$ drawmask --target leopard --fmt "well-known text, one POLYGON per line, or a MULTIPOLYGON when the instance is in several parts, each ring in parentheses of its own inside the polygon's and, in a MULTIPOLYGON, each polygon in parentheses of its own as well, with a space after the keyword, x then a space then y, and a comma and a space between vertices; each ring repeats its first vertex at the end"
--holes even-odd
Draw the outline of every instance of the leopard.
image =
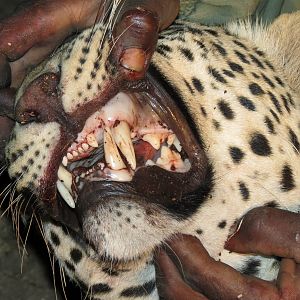
POLYGON ((144 80, 135 86, 118 90, 118 73, 108 58, 111 50, 107 28, 101 22, 73 37, 27 75, 17 93, 15 101, 16 123, 6 148, 9 175, 19 192, 35 197, 36 212, 42 221, 43 233, 49 248, 72 281, 93 299, 159 299, 153 255, 155 249, 179 233, 192 235, 198 238, 212 257, 233 267, 243 273, 269 280, 276 278, 279 262, 273 257, 239 254, 225 250, 224 244, 239 219, 254 207, 275 207, 299 213, 300 144, 299 91, 299 30, 300 12, 280 16, 272 25, 239 21, 220 27, 201 25, 179 20, 160 33, 156 49, 144 80))

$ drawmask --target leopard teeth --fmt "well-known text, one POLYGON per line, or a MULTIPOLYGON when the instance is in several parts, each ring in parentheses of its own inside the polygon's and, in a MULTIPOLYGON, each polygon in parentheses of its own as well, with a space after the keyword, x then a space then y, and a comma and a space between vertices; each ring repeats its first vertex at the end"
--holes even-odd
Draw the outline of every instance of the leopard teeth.
POLYGON ((99 146, 95 136, 93 133, 91 133, 87 135, 87 142, 89 146, 96 148, 99 146))
POLYGON ((109 127, 105 127, 104 130, 104 148, 105 160, 111 169, 116 170, 120 170, 126 167, 118 151, 117 145, 116 144, 113 138, 111 131, 109 127))
POLYGON ((66 167, 68 164, 68 160, 67 156, 64 156, 62 160, 62 165, 66 167))
POLYGON ((148 133, 149 134, 145 134, 142 139, 150 144, 154 149, 159 150, 161 145, 161 136, 160 134, 148 133))
POLYGON ((127 160, 133 171, 136 169, 136 159, 133 144, 131 138, 131 134, 130 129, 128 123, 124 121, 120 121, 120 123, 112 129, 112 132, 113 138, 118 147, 127 160))
POLYGON ((75 202, 72 196, 64 184, 64 183, 59 180, 58 179, 57 184, 56 182, 57 188, 60 194, 64 200, 71 208, 75 208, 75 202))
POLYGON ((59 180, 63 183, 68 190, 68 191, 72 192, 72 174, 65 168, 61 165, 60 164, 58 171, 58 176, 59 180))

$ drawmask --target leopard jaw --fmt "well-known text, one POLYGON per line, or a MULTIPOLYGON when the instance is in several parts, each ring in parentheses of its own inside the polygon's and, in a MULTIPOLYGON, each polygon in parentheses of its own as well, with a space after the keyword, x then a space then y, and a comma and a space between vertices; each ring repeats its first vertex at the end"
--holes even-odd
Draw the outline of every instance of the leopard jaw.
MULTIPOLYGON (((140 103, 135 99, 123 93, 119 93, 108 102, 101 110, 94 113, 87 120, 83 129, 68 149, 67 153, 63 158, 58 171, 57 189, 64 200, 71 208, 75 208, 76 204, 77 192, 82 186, 82 178, 92 181, 110 180, 114 181, 127 182, 132 181, 137 165, 136 156, 134 146, 139 141, 143 141, 151 145, 153 152, 157 152, 155 156, 145 160, 145 166, 151 166, 156 165, 168 171, 175 172, 186 172, 190 169, 191 165, 188 159, 183 159, 184 151, 180 154, 182 147, 176 135, 162 123, 155 113, 147 106, 140 107, 140 103), (104 148, 104 153, 105 161, 99 161, 90 168, 75 174, 72 171, 72 162, 79 162, 90 157, 95 151, 102 147, 104 148)), ((142 167, 139 163, 138 167, 142 167)))

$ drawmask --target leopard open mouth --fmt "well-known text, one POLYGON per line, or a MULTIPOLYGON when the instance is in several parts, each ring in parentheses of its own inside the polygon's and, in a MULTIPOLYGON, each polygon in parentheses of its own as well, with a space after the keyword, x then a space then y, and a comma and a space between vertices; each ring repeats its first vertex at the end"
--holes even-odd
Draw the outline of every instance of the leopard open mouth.
POLYGON ((58 171, 57 189, 64 200, 71 208, 75 208, 77 198, 85 183, 90 182, 107 181, 130 182, 141 167, 157 166, 170 172, 187 173, 191 166, 190 161, 175 133, 167 126, 144 100, 141 94, 127 94, 120 92, 104 106, 89 117, 86 122, 83 129, 68 149, 63 159, 58 171))

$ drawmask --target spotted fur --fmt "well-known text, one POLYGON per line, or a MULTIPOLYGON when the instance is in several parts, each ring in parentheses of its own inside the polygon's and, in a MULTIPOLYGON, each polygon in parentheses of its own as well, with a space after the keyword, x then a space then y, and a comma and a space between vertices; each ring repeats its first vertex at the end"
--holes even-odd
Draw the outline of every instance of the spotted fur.
MULTIPOLYGON (((300 162, 299 155, 299 98, 297 81, 281 62, 289 51, 279 46, 285 42, 269 29, 241 24, 231 24, 227 29, 202 26, 184 22, 177 22, 161 34, 150 70, 182 108, 201 142, 212 167, 208 181, 208 195, 203 198, 195 196, 195 208, 186 215, 180 218, 158 208, 148 211, 136 203, 111 201, 101 212, 103 221, 97 234, 105 236, 105 255, 121 258, 135 257, 131 261, 113 265, 101 260, 90 246, 59 225, 48 221, 44 222, 45 235, 55 255, 70 277, 96 299, 158 299, 152 253, 153 249, 175 233, 187 233, 198 237, 213 257, 228 264, 245 273, 271 280, 277 275, 276 260, 259 256, 241 255, 225 251, 223 247, 232 226, 251 208, 259 206, 273 206, 298 212, 300 204, 299 197, 300 162), (274 55, 274 43, 279 43, 274 55)), ((69 113, 94 97, 104 87, 108 76, 113 70, 105 64, 109 51, 109 46, 105 39, 99 48, 103 30, 100 24, 92 29, 88 29, 62 48, 33 72, 24 82, 18 93, 17 101, 21 97, 29 83, 43 73, 61 71, 60 88, 64 110, 69 113)), ((6 152, 10 164, 9 171, 11 177, 19 177, 18 188, 38 189, 51 153, 59 141, 60 128, 57 123, 38 124, 32 123, 27 125, 16 125, 14 132, 6 152)), ((297 24, 298 13, 290 16, 289 22, 297 24)))

